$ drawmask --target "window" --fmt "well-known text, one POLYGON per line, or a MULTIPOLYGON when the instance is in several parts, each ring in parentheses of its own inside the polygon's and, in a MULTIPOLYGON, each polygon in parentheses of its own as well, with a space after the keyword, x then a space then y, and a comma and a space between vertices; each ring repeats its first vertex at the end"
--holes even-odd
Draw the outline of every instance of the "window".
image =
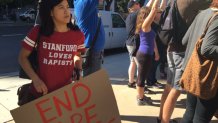
POLYGON ((123 19, 122 19, 120 15, 116 14, 112 14, 112 22, 113 28, 125 28, 125 23, 123 19))

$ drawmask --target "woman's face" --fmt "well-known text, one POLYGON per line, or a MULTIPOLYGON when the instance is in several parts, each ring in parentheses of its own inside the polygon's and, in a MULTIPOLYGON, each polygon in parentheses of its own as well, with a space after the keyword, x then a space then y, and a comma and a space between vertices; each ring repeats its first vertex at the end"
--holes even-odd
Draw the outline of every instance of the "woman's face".
POLYGON ((54 7, 51 13, 51 15, 53 19, 53 21, 57 23, 66 24, 70 22, 71 15, 69 5, 67 1, 68 0, 63 0, 61 3, 54 7))

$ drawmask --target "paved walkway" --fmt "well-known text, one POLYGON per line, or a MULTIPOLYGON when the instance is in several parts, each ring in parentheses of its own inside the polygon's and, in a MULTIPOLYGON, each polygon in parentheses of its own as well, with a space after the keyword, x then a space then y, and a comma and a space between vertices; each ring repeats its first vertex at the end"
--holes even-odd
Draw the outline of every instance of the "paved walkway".
MULTIPOLYGON (((151 97, 154 101, 154 106, 137 106, 136 103, 136 90, 131 88, 127 88, 127 80, 128 78, 127 73, 129 61, 128 54, 126 53, 123 53, 119 54, 105 57, 105 62, 103 67, 108 71, 112 85, 116 98, 122 121, 122 123, 156 123, 156 117, 158 117, 161 94, 163 90, 161 89, 153 89, 156 93, 157 94, 151 95, 146 95, 151 97)), ((9 111, 17 107, 17 100, 16 91, 19 86, 30 81, 26 80, 20 79, 16 76, 16 73, 14 73, 10 75, 5 75, 0 77, 0 123, 14 123, 13 119, 11 116, 9 111)), ((178 100, 177 104, 172 117, 178 121, 180 121, 185 110, 185 94, 182 94, 178 100)), ((214 117, 212 123, 218 123, 218 121, 214 117)), ((158 82, 165 83, 163 79, 158 82)))

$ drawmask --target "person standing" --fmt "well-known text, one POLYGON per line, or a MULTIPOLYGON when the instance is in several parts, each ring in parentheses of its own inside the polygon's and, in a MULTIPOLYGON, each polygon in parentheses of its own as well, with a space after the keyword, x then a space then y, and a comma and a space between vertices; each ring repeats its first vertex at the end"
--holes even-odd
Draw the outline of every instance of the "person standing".
MULTIPOLYGON (((148 75, 147 82, 147 87, 149 87, 162 88, 162 84, 158 82, 157 83, 156 75, 156 71, 158 67, 159 63, 160 65, 160 61, 161 60, 165 59, 163 57, 165 56, 164 52, 165 50, 165 46, 161 43, 160 39, 157 34, 155 38, 155 40, 157 45, 157 49, 158 49, 160 55, 160 60, 159 60, 157 61, 156 62, 155 57, 153 57, 152 66, 150 71, 148 75)), ((153 23, 152 24, 152 28, 155 32, 156 34, 159 28, 159 23, 161 16, 162 12, 165 8, 167 3, 167 0, 162 0, 160 6, 159 11, 158 11, 153 23)), ((146 93, 146 90, 145 91, 146 93)))
MULTIPOLYGON (((185 112, 181 123, 208 123, 210 122, 218 107, 218 90, 213 98, 206 100, 207 99, 202 99, 190 93, 187 93, 186 110, 185 112)), ((218 0, 213 0, 210 8, 207 9, 203 11, 199 14, 197 16, 190 27, 183 39, 182 42, 185 46, 188 45, 187 50, 186 48, 184 63, 182 67, 185 72, 185 70, 187 65, 192 53, 198 39, 202 35, 207 24, 209 20, 214 14, 216 12, 218 12, 218 0)), ((209 27, 203 40, 203 42, 200 48, 200 52, 199 55, 201 55, 208 60, 214 61, 215 64, 217 69, 218 59, 218 16, 216 16, 209 26, 209 27)), ((203 93, 204 91, 205 90, 200 91, 203 93)))
POLYGON ((138 50, 136 56, 138 63, 138 68, 137 87, 137 101, 138 105, 144 105, 148 104, 150 105, 152 104, 151 99, 150 99, 144 95, 145 80, 147 79, 147 76, 150 70, 150 68, 152 64, 152 58, 155 51, 155 60, 159 60, 159 57, 155 41, 155 33, 153 29, 151 28, 151 24, 152 24, 157 13, 158 9, 159 0, 154 0, 151 5, 152 7, 153 8, 146 7, 142 7, 139 12, 137 16, 136 26, 136 30, 135 33, 140 35, 140 45, 138 50))
MULTIPOLYGON (((179 83, 182 73, 182 66, 184 63, 184 59, 186 46, 182 46, 182 39, 190 25, 199 11, 200 10, 207 8, 209 5, 209 1, 203 0, 171 0, 171 6, 174 9, 171 17, 173 20, 172 19, 174 33, 173 37, 168 45, 167 54, 168 68, 167 79, 167 83, 161 98, 161 102, 160 109, 159 118, 157 118, 157 122, 160 123, 169 123, 170 121, 170 118, 172 114, 177 100, 181 93, 182 88, 181 88, 179 83)), ((170 122, 175 122, 177 121, 173 120, 170 122)))
POLYGON ((126 46, 129 53, 130 61, 129 69, 128 70, 128 74, 129 78, 128 87, 135 87, 136 82, 134 81, 135 71, 137 66, 136 53, 138 49, 140 41, 139 36, 140 35, 135 34, 136 21, 138 12, 139 8, 140 10, 140 5, 138 1, 134 1, 132 0, 130 1, 129 1, 127 6, 129 13, 129 14, 126 19, 126 29, 128 36, 126 42, 126 46))
POLYGON ((96 33, 98 25, 98 21, 99 22, 101 23, 97 38, 93 49, 93 52, 91 52, 91 62, 89 66, 87 68, 83 69, 83 76, 86 76, 101 69, 101 66, 103 62, 103 53, 105 41, 105 33, 103 25, 99 16, 98 15, 98 11, 97 7, 99 3, 99 1, 97 0, 74 0, 74 10, 76 22, 82 32, 84 33, 85 37, 85 47, 88 48, 90 47, 91 43, 93 43, 93 39, 96 33))
POLYGON ((30 87, 33 97, 36 98, 56 90, 67 85, 72 83, 72 75, 74 71, 74 67, 80 69, 81 64, 80 59, 81 53, 85 52, 84 43, 85 37, 83 33, 79 29, 79 28, 71 23, 70 18, 71 20, 71 15, 68 2, 67 0, 42 0, 40 6, 39 12, 39 16, 41 21, 40 25, 34 26, 22 42, 22 46, 21 50, 19 54, 19 62, 24 71, 25 71, 32 81, 31 87, 30 87), (28 59, 35 46, 37 47, 37 60, 38 66, 35 72, 28 59), (38 35, 41 37, 38 40, 38 35))

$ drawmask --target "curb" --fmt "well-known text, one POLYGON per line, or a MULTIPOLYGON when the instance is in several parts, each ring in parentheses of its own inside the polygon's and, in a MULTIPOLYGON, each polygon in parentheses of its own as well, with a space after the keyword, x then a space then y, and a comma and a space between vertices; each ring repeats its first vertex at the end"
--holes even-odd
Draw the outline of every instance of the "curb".
POLYGON ((18 76, 19 74, 19 72, 10 72, 12 73, 8 73, 0 74, 0 79, 9 78, 9 77, 18 76))

